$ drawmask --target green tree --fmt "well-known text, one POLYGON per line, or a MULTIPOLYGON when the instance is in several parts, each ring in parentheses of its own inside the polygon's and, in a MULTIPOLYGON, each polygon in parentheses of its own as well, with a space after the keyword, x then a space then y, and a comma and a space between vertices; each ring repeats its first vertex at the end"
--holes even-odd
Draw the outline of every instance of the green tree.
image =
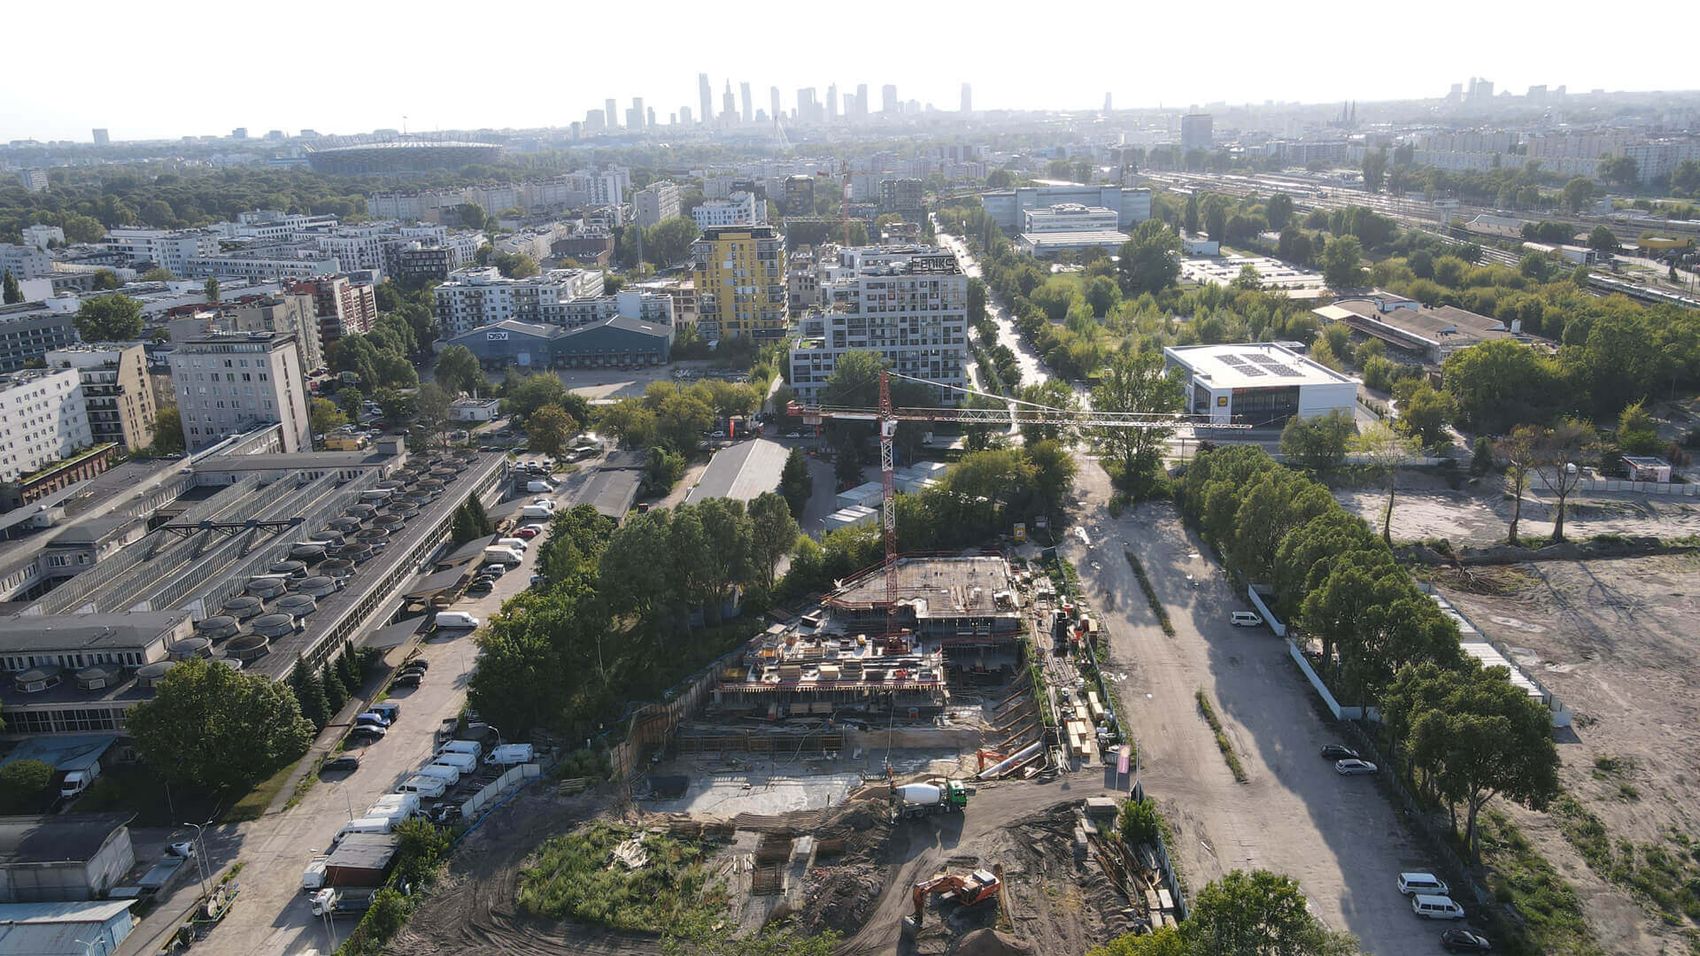
POLYGON ((1673 193, 1690 198, 1700 197, 1700 161, 1691 159, 1682 161, 1671 175, 1671 186, 1673 193))
POLYGON ((1086 284, 1085 299, 1096 317, 1104 319, 1121 300, 1120 291, 1116 283, 1107 276, 1099 275, 1091 278, 1086 284))
POLYGON ((1351 441, 1352 450, 1363 455, 1370 470, 1384 476, 1387 482, 1388 496, 1383 518, 1383 540, 1391 544, 1391 522, 1393 513, 1398 469, 1404 466, 1417 456, 1417 450, 1409 440, 1397 432, 1383 420, 1370 425, 1351 441))
POLYGON ((1608 183, 1622 189, 1631 190, 1640 184, 1640 171, 1635 158, 1625 155, 1619 155, 1601 160, 1598 169, 1598 175, 1608 183))
POLYGON ((1150 488, 1167 439, 1174 433, 1174 423, 1163 423, 1161 416, 1178 414, 1184 407, 1184 391, 1180 378, 1166 371, 1160 354, 1152 351, 1120 355, 1107 367, 1092 394, 1092 408, 1104 412, 1136 412, 1157 417, 1146 427, 1108 427, 1089 430, 1091 436, 1113 461, 1115 477, 1127 490, 1142 494, 1150 488))
POLYGON ((142 307, 138 300, 121 294, 109 294, 84 299, 80 304, 75 320, 76 329, 84 342, 113 342, 132 341, 140 338, 143 327, 142 307))
POLYGON ((1307 418, 1294 415, 1283 429, 1280 439, 1281 452, 1286 460, 1319 476, 1329 475, 1343 463, 1350 438, 1356 433, 1356 426, 1351 413, 1337 410, 1326 415, 1307 418))
POLYGON ((332 719, 339 715, 342 709, 349 699, 349 693, 337 673, 333 662, 328 662, 319 670, 319 682, 325 693, 332 719))
POLYGON ((1180 250, 1180 239, 1164 223, 1155 218, 1139 224, 1130 240, 1122 246, 1119 252, 1118 273, 1124 294, 1134 296, 1146 293, 1157 294, 1173 285, 1179 277, 1180 267, 1177 257, 1180 250))
POLYGON ((788 506, 793 517, 800 520, 803 515, 809 498, 812 493, 812 478, 808 466, 807 458, 801 448, 794 448, 789 452, 781 474, 779 489, 788 506))
POLYGON ((1240 271, 1230 285, 1234 289, 1238 291, 1260 291, 1262 287, 1262 277, 1255 265, 1248 263, 1241 267, 1240 271))
POLYGON ((5 304, 9 305, 23 302, 23 294, 19 283, 10 270, 6 270, 0 284, 0 289, 3 289, 3 294, 0 294, 0 299, 5 304))
POLYGON ((99 242, 105 235, 105 229, 97 219, 89 216, 72 214, 63 218, 62 226, 68 242, 77 244, 99 242))
POLYGON ((205 282, 203 288, 204 295, 208 302, 216 304, 220 302, 221 294, 221 290, 219 282, 216 277, 209 277, 205 282))
POLYGON ((1033 467, 1033 487, 1039 508, 1050 515, 1060 514, 1077 476, 1078 464, 1068 448, 1058 441, 1049 439, 1030 443, 1024 446, 1026 456, 1033 467))
POLYGON ((177 405, 173 403, 167 403, 159 406, 157 410, 151 452, 157 455, 169 455, 184 452, 186 445, 182 424, 177 405))
POLYGON ((1296 880, 1264 870, 1245 871, 1235 870, 1199 890, 1192 902, 1188 919, 1177 927, 1169 927, 1145 936, 1126 935, 1088 952, 1090 956, 1356 956, 1360 951, 1355 936, 1328 930, 1311 912, 1296 880))
POLYGON ((1364 283, 1366 277, 1361 262, 1361 246, 1358 239, 1352 236, 1338 236, 1328 238, 1322 250, 1321 261, 1323 275, 1329 286, 1336 290, 1346 290, 1360 288, 1364 283))
POLYGON ((492 225, 484 208, 476 203, 464 203, 454 207, 454 214, 457 221, 465 228, 476 231, 481 231, 492 225))
POLYGON ((522 422, 526 416, 547 405, 554 405, 563 409, 578 422, 587 422, 590 418, 590 408, 586 399, 570 392, 556 375, 546 372, 523 376, 511 376, 504 384, 504 410, 522 422))
POLYGON ((755 580, 771 592, 775 582, 775 574, 779 561, 793 550, 800 529, 785 498, 772 492, 760 495, 751 501, 748 510, 750 525, 751 548, 754 556, 755 580))
POLYGON ((1227 228, 1228 214, 1225 204, 1221 202, 1210 202, 1205 209, 1205 227, 1209 238, 1220 243, 1225 243, 1227 239, 1227 228))
POLYGON ((313 435, 326 435, 342 425, 346 424, 348 420, 339 407, 329 399, 315 397, 310 400, 309 412, 310 426, 313 435))
POLYGON ((1605 254, 1614 255, 1621 249, 1619 241, 1609 228, 1603 225, 1599 225, 1594 228, 1590 234, 1588 244, 1590 248, 1605 254))
POLYGON ((1494 434, 1503 434, 1516 424, 1528 422, 1543 423, 1551 417, 1559 394, 1559 373, 1554 363, 1524 343, 1500 338, 1453 352, 1442 364, 1443 386, 1457 401, 1460 419, 1476 430, 1494 434))
POLYGON ((1492 440, 1485 436, 1479 436, 1472 445, 1472 457, 1469 470, 1472 476, 1479 477, 1484 476, 1495 468, 1493 444, 1492 440))
POLYGON ((473 497, 456 509, 451 519, 450 537, 453 544, 457 546, 493 534, 493 528, 480 503, 473 497))
POLYGON ((351 385, 345 385, 336 390, 334 399, 337 405, 350 421, 357 421, 361 418, 365 400, 365 396, 360 389, 351 385))
POLYGON ((665 220, 645 230, 643 235, 645 258, 659 267, 667 267, 685 260, 689 254, 689 246, 697 239, 698 231, 694 221, 688 217, 680 216, 665 220))
POLYGON ((174 280, 176 277, 171 271, 165 268, 156 266, 141 274, 140 281, 147 282, 168 282, 174 280))
MULTIPOLYGON (((1072 412, 1078 408, 1078 398, 1072 387, 1065 381, 1055 378, 1047 378, 1038 382, 1022 386, 1016 397, 1026 403, 1072 412)), ((1060 441, 1066 443, 1072 441, 1073 429, 1065 424, 1033 424, 1023 423, 1020 428, 1024 444, 1032 445, 1042 441, 1060 441)))
POLYGON ((1190 235, 1198 233, 1200 228, 1200 215, 1198 193, 1194 191, 1188 194, 1183 217, 1183 225, 1186 233, 1190 235))
POLYGON ((1283 230, 1291 219, 1293 210, 1293 201, 1290 195, 1283 193, 1275 193, 1265 204, 1265 215, 1269 228, 1274 231, 1279 232, 1283 230))
POLYGON ((1423 380, 1399 405, 1399 426, 1401 431, 1425 448, 1438 448, 1450 443, 1449 425, 1457 418, 1457 403, 1450 394, 1436 389, 1423 380))
POLYGON ((471 350, 462 345, 451 345, 444 348, 437 358, 433 376, 434 380, 451 395, 466 393, 474 396, 488 393, 489 386, 479 361, 471 350))
POLYGON ((0 813, 25 814, 38 812, 44 805, 49 786, 55 775, 55 767, 43 761, 31 759, 14 760, 0 768, 0 813))
POLYGON ((434 382, 427 382, 420 385, 415 395, 415 407, 418 424, 429 434, 434 435, 438 442, 446 448, 448 432, 452 423, 450 416, 452 401, 447 391, 434 382))
POLYGON ((134 705, 127 718, 128 730, 144 760, 167 781, 185 787, 227 793, 252 785, 303 753, 313 737, 313 725, 302 716, 297 701, 287 686, 261 675, 235 671, 201 658, 184 660, 160 681, 154 698, 134 705))
POLYGON ((1632 455, 1655 455, 1664 445, 1657 432, 1656 422, 1646 408, 1644 403, 1639 401, 1625 407, 1618 417, 1616 443, 1621 453, 1632 455))
POLYGON ((541 270, 535 259, 524 252, 500 252, 492 256, 492 262, 497 268, 502 276, 513 279, 521 279, 537 276, 541 270))
POLYGON ((384 420, 392 426, 402 426, 412 420, 416 413, 415 395, 397 388, 389 387, 381 387, 373 394, 373 400, 381 409, 384 420))
POLYGON ((295 696, 302 715, 317 729, 323 729, 333 716, 325 689, 317 673, 298 659, 290 674, 289 684, 295 696))
POLYGON ((1584 177, 1574 177, 1567 182, 1561 192, 1562 201, 1566 209, 1573 214, 1578 213, 1592 203, 1597 193, 1595 185, 1592 181, 1584 177))
POLYGON ((663 445, 649 447, 641 490, 642 494, 654 496, 666 496, 682 479, 687 469, 687 462, 684 456, 663 445))
POLYGON ((1384 182, 1388 161, 1388 155, 1384 147, 1371 151, 1366 151, 1362 161, 1362 173, 1365 186, 1370 193, 1379 193, 1384 182))
POLYGON ((1509 521, 1508 542, 1513 545, 1519 544, 1518 532, 1523 498, 1528 489, 1531 471, 1535 458, 1535 449, 1541 438, 1541 429, 1533 425, 1518 425, 1495 449, 1505 465, 1504 476, 1506 493, 1512 498, 1512 513, 1509 521))

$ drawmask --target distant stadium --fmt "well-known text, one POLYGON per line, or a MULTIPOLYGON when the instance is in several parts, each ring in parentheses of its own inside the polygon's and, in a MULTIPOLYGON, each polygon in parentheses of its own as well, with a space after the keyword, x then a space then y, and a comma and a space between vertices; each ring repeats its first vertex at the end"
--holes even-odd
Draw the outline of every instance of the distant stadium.
POLYGON ((306 158, 313 171, 330 175, 394 174, 458 169, 469 165, 494 163, 499 160, 501 149, 500 145, 472 142, 404 140, 337 147, 307 151, 306 158))

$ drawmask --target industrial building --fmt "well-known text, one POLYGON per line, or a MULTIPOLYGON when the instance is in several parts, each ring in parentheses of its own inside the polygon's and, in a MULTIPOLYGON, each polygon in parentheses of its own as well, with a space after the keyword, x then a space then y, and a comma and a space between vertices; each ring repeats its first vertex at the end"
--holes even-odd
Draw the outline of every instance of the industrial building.
MULTIPOLYGON (((514 366, 522 368, 571 367, 620 367, 660 365, 670 361, 673 326, 667 323, 654 323, 633 317, 616 315, 570 329, 509 319, 459 335, 447 343, 466 347, 487 367, 498 369, 514 366)), ((666 296, 647 296, 662 303, 672 306, 666 296)))
POLYGON ((1232 286, 1240 277, 1248 265, 1258 273, 1259 288, 1269 291, 1278 291, 1295 300, 1317 300, 1333 296, 1322 275, 1269 257, 1237 255, 1220 256, 1220 243, 1200 237, 1183 237, 1183 244, 1189 249, 1203 250, 1195 256, 1190 253, 1180 261, 1182 281, 1203 285, 1232 286))
POLYGON ((1291 417, 1312 418, 1339 411, 1352 415, 1360 382, 1321 365, 1278 343, 1165 347, 1165 365, 1184 374, 1188 413, 1216 423, 1246 424, 1258 428, 1281 428, 1291 417))
POLYGON ((130 910, 135 900, 121 899, 100 901, 15 904, 0 904, 0 953, 40 956, 110 956, 130 934, 136 922, 130 910))
POLYGON ((60 734, 123 731, 127 709, 152 695, 154 684, 179 661, 196 656, 282 680, 299 659, 317 667, 395 610, 421 564, 446 542, 454 510, 471 495, 490 500, 504 478, 503 456, 491 453, 409 455, 400 439, 387 439, 371 452, 211 454, 194 460, 191 471, 172 485, 173 496, 149 511, 154 529, 0 619, 0 708, 11 733, 60 734))
POLYGON ((1344 298, 1312 310, 1324 323, 1341 323, 1358 333, 1376 338, 1430 365, 1438 365, 1452 352, 1487 341, 1512 337, 1518 330, 1515 323, 1509 328, 1503 321, 1453 306, 1428 307, 1413 299, 1384 293, 1344 298))
POLYGON ((1020 233, 1025 225, 1025 213, 1031 210, 1048 208, 1054 205, 1071 203, 1114 210, 1117 214, 1116 230, 1126 232, 1151 217, 1152 201, 1150 189, 1100 185, 1082 186, 1067 185, 1063 186, 1035 186, 983 193, 981 197, 985 211, 1007 233, 1013 235, 1020 233))
POLYGON ((1051 206, 1027 210, 1023 214, 1024 223, 1017 245, 1021 250, 1038 257, 1095 249, 1114 252, 1130 239, 1128 234, 1118 229, 1119 215, 1117 211, 1099 206, 1089 206, 1078 203, 1058 203, 1051 206))
POLYGON ((784 465, 789 453, 785 446, 767 439, 758 438, 738 443, 716 452, 685 500, 685 504, 697 504, 712 498, 726 498, 747 503, 762 494, 777 491, 784 465))
MULTIPOLYGON (((128 826, 132 813, 80 814, 0 817, 0 903, 10 904, 92 900, 104 897, 136 862, 128 826)), ((0 952, 15 952, 0 946, 0 952)))

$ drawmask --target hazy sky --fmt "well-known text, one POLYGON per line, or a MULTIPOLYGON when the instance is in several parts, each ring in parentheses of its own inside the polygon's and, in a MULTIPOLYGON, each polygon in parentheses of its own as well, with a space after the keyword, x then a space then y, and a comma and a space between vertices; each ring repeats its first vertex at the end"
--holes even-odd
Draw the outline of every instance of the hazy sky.
POLYGON ((1117 107, 1284 101, 1327 102, 1439 96, 1475 74, 1520 93, 1530 84, 1623 90, 1678 89, 1700 86, 1689 59, 1672 53, 1603 55, 1600 32, 1550 6, 1536 10, 1508 0, 1437 0, 1400 6, 1357 0, 1058 3, 950 2, 607 2, 513 0, 487 5, 431 0, 158 0, 154 3, 73 0, 7 3, 5 69, 0 80, 0 139, 89 139, 91 127, 108 127, 115 140, 276 129, 350 133, 408 124, 409 130, 566 125, 612 95, 623 110, 634 95, 655 108, 660 123, 681 106, 697 109, 697 73, 710 73, 717 102, 726 80, 750 82, 758 109, 776 84, 790 110, 798 87, 869 83, 876 109, 882 83, 897 83, 900 96, 955 110, 962 81, 973 83, 975 108, 1096 108, 1110 91, 1117 107))

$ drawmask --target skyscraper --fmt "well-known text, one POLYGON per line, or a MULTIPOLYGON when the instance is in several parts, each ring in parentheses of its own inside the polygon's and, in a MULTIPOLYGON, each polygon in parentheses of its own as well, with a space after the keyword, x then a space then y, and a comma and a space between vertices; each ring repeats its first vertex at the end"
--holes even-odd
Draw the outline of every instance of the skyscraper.
POLYGON ((1180 134, 1182 150, 1201 149, 1210 149, 1213 144, 1213 119, 1210 113, 1189 113, 1182 116, 1180 134))
POLYGON ((896 86, 892 84, 887 84, 882 87, 882 111, 887 114, 895 114, 900 112, 900 105, 896 86))
POLYGON ((857 85, 855 110, 848 111, 853 117, 864 118, 868 115, 870 106, 868 85, 863 83, 857 85))
POLYGON ((608 129, 613 129, 618 128, 619 124, 618 120, 616 102, 615 98, 609 98, 605 100, 604 112, 605 114, 605 124, 608 129))
POLYGON ((628 129, 637 130, 643 129, 646 124, 646 111, 641 97, 634 97, 631 108, 627 111, 627 120, 626 125, 628 129))
POLYGON ((961 85, 960 108, 960 112, 967 114, 972 113, 972 95, 971 84, 966 82, 961 85))
POLYGON ((677 115, 679 124, 686 126, 691 126, 696 119, 691 108, 687 106, 681 107, 677 115))
POLYGON ((96 128, 92 131, 94 145, 101 146, 110 145, 109 131, 104 128, 96 128))
POLYGON ((835 83, 829 85, 826 96, 826 109, 828 122, 836 122, 839 115, 839 106, 838 89, 835 83))
POLYGON ((730 126, 737 124, 738 116, 736 104, 730 83, 729 78, 725 85, 723 96, 722 125, 730 126))
POLYGON ((699 93, 701 112, 701 120, 704 125, 712 124, 714 113, 713 108, 711 87, 708 74, 699 73, 699 93))
POLYGON ((753 120, 753 114, 751 90, 751 84, 747 81, 742 81, 740 85, 741 103, 741 121, 745 124, 750 124, 753 120))
POLYGON ((781 118, 780 93, 778 86, 770 87, 771 115, 776 124, 781 118))

